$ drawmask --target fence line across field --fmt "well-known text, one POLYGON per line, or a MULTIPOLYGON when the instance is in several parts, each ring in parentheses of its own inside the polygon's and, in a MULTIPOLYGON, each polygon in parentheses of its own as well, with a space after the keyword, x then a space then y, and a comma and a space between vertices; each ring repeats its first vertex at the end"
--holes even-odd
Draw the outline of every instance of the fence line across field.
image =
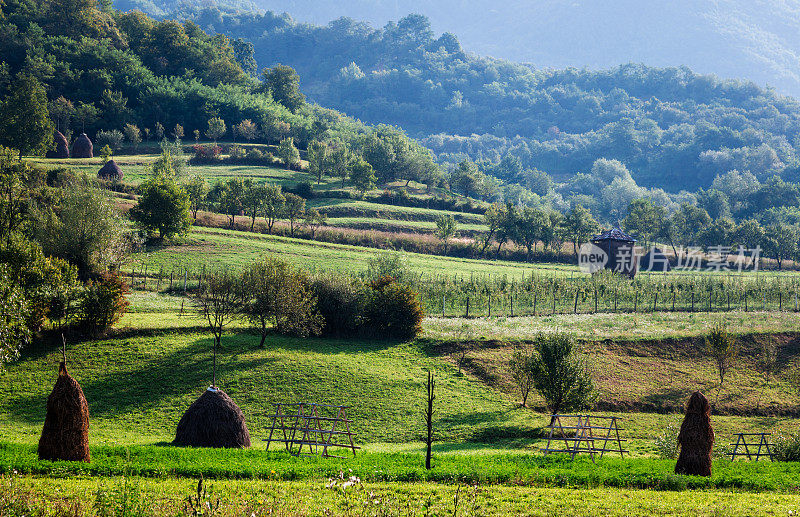
MULTIPOLYGON (((428 314, 447 317, 498 316, 515 316, 567 314, 674 312, 714 312, 763 310, 800 311, 800 274, 795 278, 764 275, 746 281, 736 274, 712 274, 698 275, 691 280, 680 276, 649 275, 631 282, 618 279, 597 280, 585 276, 571 277, 544 274, 536 272, 520 279, 503 275, 442 275, 429 280, 420 274, 410 280, 411 286, 419 292, 421 302, 428 314)), ((186 266, 169 268, 141 263, 133 265, 124 275, 134 289, 165 291, 188 291, 202 286, 208 273, 206 267, 193 268, 186 266)))

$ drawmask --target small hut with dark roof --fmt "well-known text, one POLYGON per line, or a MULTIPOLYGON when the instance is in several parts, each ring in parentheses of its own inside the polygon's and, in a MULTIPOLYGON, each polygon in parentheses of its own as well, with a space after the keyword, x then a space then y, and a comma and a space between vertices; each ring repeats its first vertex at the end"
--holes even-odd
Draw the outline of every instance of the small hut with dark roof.
POLYGON ((250 448, 251 440, 243 412, 226 393, 218 388, 212 386, 207 389, 188 409, 178 423, 174 444, 180 446, 225 448, 250 448))
POLYGON ((47 151, 46 156, 48 158, 69 158, 70 155, 68 142, 66 138, 60 131, 56 130, 54 134, 54 149, 47 151))
POLYGON ((113 159, 107 162, 98 172, 98 178, 104 180, 123 180, 123 172, 113 159))
POLYGON ((57 460, 90 462, 90 455, 88 443, 89 413, 88 405, 80 384, 67 373, 65 362, 60 362, 58 378, 52 391, 47 400, 45 421, 38 446, 38 456, 40 460, 57 460))
POLYGON ((72 158, 93 158, 93 145, 91 141, 85 133, 83 133, 77 137, 73 144, 72 149, 72 158))
POLYGON ((626 234, 617 226, 600 234, 593 237, 590 241, 605 252, 608 258, 605 268, 628 276, 632 278, 635 276, 638 270, 638 260, 635 253, 635 244, 636 240, 626 234))

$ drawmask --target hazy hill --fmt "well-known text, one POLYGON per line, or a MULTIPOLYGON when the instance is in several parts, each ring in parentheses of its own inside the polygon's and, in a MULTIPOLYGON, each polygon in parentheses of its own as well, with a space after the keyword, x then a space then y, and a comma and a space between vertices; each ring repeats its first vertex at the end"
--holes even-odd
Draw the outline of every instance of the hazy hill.
POLYGON ((287 11, 295 20, 323 25, 343 15, 380 26, 411 13, 420 13, 430 18, 433 29, 438 32, 452 32, 458 36, 466 50, 480 54, 517 61, 530 62, 539 67, 575 67, 606 68, 629 62, 641 62, 653 66, 687 66, 699 73, 713 73, 722 77, 750 79, 761 85, 770 85, 785 93, 800 95, 800 6, 797 2, 765 0, 611 0, 604 2, 589 0, 510 0, 504 3, 485 0, 440 0, 435 2, 410 0, 255 0, 259 7, 278 12, 287 11))

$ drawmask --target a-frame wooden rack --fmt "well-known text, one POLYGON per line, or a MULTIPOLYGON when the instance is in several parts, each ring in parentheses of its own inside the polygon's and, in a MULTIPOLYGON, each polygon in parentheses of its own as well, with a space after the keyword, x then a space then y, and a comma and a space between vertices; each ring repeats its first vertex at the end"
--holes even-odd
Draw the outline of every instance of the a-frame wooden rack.
POLYGON ((737 439, 731 454, 731 461, 735 460, 737 456, 746 456, 748 460, 752 460, 755 456, 755 460, 759 460, 763 457, 769 458, 770 461, 774 461, 774 453, 768 439, 772 433, 736 433, 737 439), (759 437, 758 443, 748 442, 748 437, 759 437), (755 452, 750 451, 750 447, 757 448, 755 452), (744 448, 744 452, 739 452, 740 446, 744 448), (762 450, 767 451, 762 453, 762 450))
POLYGON ((353 421, 347 417, 346 410, 352 406, 334 405, 327 405, 312 403, 275 403, 275 413, 271 416, 273 420, 266 446, 267 450, 272 442, 283 443, 286 450, 295 455, 305 454, 314 455, 319 454, 323 457, 343 458, 328 453, 329 448, 343 448, 350 449, 354 456, 360 447, 354 444, 353 437, 356 433, 351 432, 350 425, 353 421), (308 452, 304 451, 306 447, 308 452))
POLYGON ((628 451, 623 449, 621 444, 627 440, 621 438, 619 432, 624 429, 619 426, 619 418, 614 416, 578 415, 552 415, 546 447, 542 449, 545 454, 554 453, 565 453, 570 454, 573 461, 578 453, 588 453, 594 463, 597 454, 601 459, 605 452, 619 452, 622 458, 628 451), (568 431, 574 431, 574 435, 568 437, 568 431), (558 430, 558 435, 554 436, 555 430, 558 430), (561 441, 564 445, 561 449, 561 441))

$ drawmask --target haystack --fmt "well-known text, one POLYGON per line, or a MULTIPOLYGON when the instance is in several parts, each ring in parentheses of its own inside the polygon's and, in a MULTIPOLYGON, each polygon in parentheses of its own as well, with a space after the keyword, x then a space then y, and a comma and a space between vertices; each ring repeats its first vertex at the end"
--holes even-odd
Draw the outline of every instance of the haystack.
POLYGON ((68 142, 66 138, 60 131, 56 130, 54 134, 54 149, 49 150, 46 154, 46 158, 57 158, 61 159, 70 157, 68 142))
POLYGON ((113 159, 107 162, 98 172, 98 178, 105 180, 123 180, 123 172, 113 159))
POLYGON ((216 387, 210 387, 189 408, 181 419, 178 425, 174 444, 180 446, 226 448, 249 448, 251 444, 250 434, 246 425, 245 418, 241 410, 226 393, 216 387))
POLYGON ((83 133, 77 137, 73 144, 72 151, 72 158, 93 158, 93 145, 91 141, 85 133, 83 133))
POLYGON ((714 440, 714 433, 710 419, 710 405, 707 399, 699 391, 695 391, 691 396, 687 405, 686 414, 682 424, 678 438, 680 452, 675 469, 676 474, 711 476, 711 457, 714 440))
POLYGON ((61 362, 59 368, 59 375, 52 392, 48 397, 45 421, 38 447, 38 455, 40 460, 90 461, 90 454, 88 444, 89 414, 88 405, 80 385, 77 381, 68 374, 65 363, 61 362))

